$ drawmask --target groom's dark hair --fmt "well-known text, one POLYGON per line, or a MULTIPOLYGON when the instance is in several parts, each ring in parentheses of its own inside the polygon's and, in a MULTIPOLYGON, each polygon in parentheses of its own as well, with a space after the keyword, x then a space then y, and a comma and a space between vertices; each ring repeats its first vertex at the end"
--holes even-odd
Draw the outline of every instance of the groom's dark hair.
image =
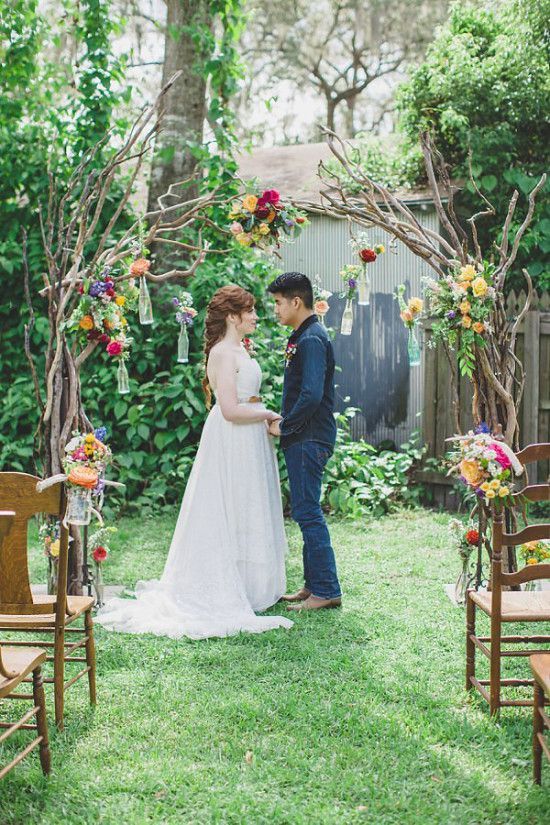
POLYGON ((280 275, 267 287, 267 291, 272 294, 280 294, 287 298, 301 297, 306 309, 313 309, 313 290, 311 282, 307 276, 298 272, 285 272, 280 275))

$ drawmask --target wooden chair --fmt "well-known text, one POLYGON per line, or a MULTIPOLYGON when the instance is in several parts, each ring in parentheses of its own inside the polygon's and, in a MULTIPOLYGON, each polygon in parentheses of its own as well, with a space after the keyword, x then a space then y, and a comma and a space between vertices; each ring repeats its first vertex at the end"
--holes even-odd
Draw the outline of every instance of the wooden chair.
POLYGON ((550 704, 550 653, 536 654, 530 657, 530 665, 534 676, 533 725, 533 778, 535 783, 541 785, 542 763, 542 756, 543 752, 550 761, 550 744, 545 740, 544 733, 545 728, 550 730, 550 717, 544 712, 545 696, 550 704))
MULTIPOLYGON (((503 706, 532 706, 532 699, 501 699, 501 688, 533 685, 533 679, 501 678, 502 657, 524 657, 540 651, 524 648, 502 650, 503 643, 518 645, 526 643, 550 643, 550 635, 502 635, 503 623, 520 622, 538 623, 550 621, 550 590, 536 591, 510 591, 502 588, 542 579, 550 579, 550 564, 529 565, 516 572, 508 573, 503 572, 502 555, 503 547, 517 546, 529 541, 550 539, 550 523, 527 526, 516 533, 503 533, 503 507, 498 503, 493 506, 492 534, 491 592, 469 590, 466 599, 466 690, 476 688, 489 704, 492 716, 503 706), (476 679, 475 658, 477 648, 490 660, 490 679, 476 679), (476 608, 481 609, 491 620, 490 636, 477 636, 476 631, 476 608)), ((523 464, 550 458, 550 444, 529 445, 517 455, 523 464)), ((550 501, 550 483, 528 485, 514 497, 523 496, 531 502, 550 501)))
POLYGON ((6 729, 0 736, 0 743, 2 743, 19 730, 36 730, 39 734, 6 765, 0 768, 0 780, 34 749, 38 746, 41 765, 44 774, 49 774, 51 764, 44 692, 41 667, 46 658, 46 652, 37 648, 27 648, 23 650, 13 647, 4 647, 0 652, 0 699, 31 699, 34 706, 15 722, 0 722, 0 729, 6 729), (32 672, 32 693, 17 693, 15 688, 32 672), (29 722, 35 715, 37 724, 29 722))
POLYGON ((92 615, 93 598, 86 596, 67 596, 68 532, 62 525, 60 533, 60 550, 58 562, 58 595, 32 595, 29 582, 27 551, 27 525, 30 518, 39 512, 63 518, 64 500, 62 484, 58 483, 38 493, 35 486, 40 479, 27 473, 0 473, 0 506, 12 510, 15 514, 2 535, 0 530, 0 631, 53 635, 53 640, 39 641, 10 640, 10 645, 53 648, 53 656, 48 656, 46 661, 53 661, 53 678, 45 678, 44 682, 54 684, 55 720, 59 729, 63 729, 64 691, 84 675, 88 674, 90 702, 96 704, 95 668, 95 651, 92 615), (84 667, 65 682, 65 663, 86 663, 84 667), (81 617, 84 619, 84 627, 68 627, 81 617), (66 641, 68 634, 77 634, 76 641, 66 641), (85 646, 85 657, 73 655, 85 646))

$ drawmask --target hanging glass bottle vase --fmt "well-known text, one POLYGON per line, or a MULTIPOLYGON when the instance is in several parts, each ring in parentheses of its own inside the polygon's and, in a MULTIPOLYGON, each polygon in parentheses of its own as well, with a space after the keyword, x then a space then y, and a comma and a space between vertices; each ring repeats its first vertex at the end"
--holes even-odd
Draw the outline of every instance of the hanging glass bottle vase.
POLYGON ((415 327, 409 328, 407 349, 408 353, 409 363, 411 367, 420 365, 421 361, 421 352, 415 327))
POLYGON ((104 604, 104 583, 102 567, 101 563, 95 563, 95 567, 93 575, 93 586, 95 591, 96 601, 96 606, 101 608, 104 604))
POLYGON ((91 490, 84 487, 69 487, 67 494, 67 510, 65 520, 67 524, 80 525, 88 525, 91 520, 91 510, 92 506, 91 495, 91 490))
POLYGON ((124 360, 120 358, 117 372, 118 390, 119 394, 127 394, 130 392, 129 383, 129 378, 127 369, 124 360))
POLYGON ((142 325, 149 325, 153 323, 153 313, 151 300, 147 284, 145 277, 140 277, 139 300, 139 320, 142 325))
POLYGON ((368 274, 367 264, 363 263, 362 273, 358 282, 358 305, 363 306, 367 306, 370 304, 371 284, 370 278, 368 274))
POLYGON ((351 298, 346 299, 346 303, 342 318, 340 332, 343 335, 351 335, 353 326, 353 302, 351 298))
POLYGON ((464 605, 466 600, 466 593, 470 585, 469 561, 469 557, 462 559, 462 569, 457 578, 455 585, 454 596, 455 594, 455 600, 458 605, 464 605))
POLYGON ((188 335, 187 326, 185 323, 180 323, 180 330, 178 338, 178 354, 177 359, 178 363, 188 363, 189 347, 189 339, 188 335))
POLYGON ((55 595, 57 592, 58 570, 58 565, 56 559, 49 556, 48 559, 47 595, 55 595))

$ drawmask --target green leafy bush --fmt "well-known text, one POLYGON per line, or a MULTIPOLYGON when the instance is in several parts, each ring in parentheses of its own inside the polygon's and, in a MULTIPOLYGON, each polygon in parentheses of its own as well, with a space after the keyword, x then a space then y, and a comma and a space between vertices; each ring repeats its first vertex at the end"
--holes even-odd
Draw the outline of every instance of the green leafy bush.
POLYGON ((337 417, 338 429, 335 451, 327 466, 326 481, 323 494, 323 504, 335 513, 354 518, 370 515, 377 517, 394 510, 401 505, 411 506, 419 503, 421 487, 412 485, 411 477, 413 469, 418 465, 425 451, 416 433, 398 451, 378 450, 363 440, 353 441, 350 432, 350 420, 355 414, 355 409, 349 408, 337 417))

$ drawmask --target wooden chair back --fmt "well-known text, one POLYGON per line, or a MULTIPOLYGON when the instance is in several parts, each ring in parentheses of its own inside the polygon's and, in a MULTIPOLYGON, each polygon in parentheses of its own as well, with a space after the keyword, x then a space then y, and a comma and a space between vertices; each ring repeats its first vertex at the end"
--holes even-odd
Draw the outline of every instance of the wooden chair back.
MULTIPOLYGON (((550 578, 550 563, 539 563, 525 566, 516 572, 508 573, 504 572, 502 566, 502 555, 503 547, 515 547, 531 541, 550 540, 550 523, 529 525, 514 533, 508 533, 503 530, 503 508, 499 503, 493 506, 492 567, 492 574, 491 578, 493 595, 493 610, 500 605, 501 601, 500 595, 502 587, 522 584, 532 581, 550 578)), ((550 502, 550 483, 529 485, 512 497, 517 500, 520 496, 532 502, 550 502)), ((534 461, 546 455, 550 456, 550 444, 531 445, 517 454, 520 461, 524 462, 526 453, 529 460, 534 461)))
POLYGON ((62 483, 58 483, 38 493, 35 486, 42 479, 29 474, 14 472, 0 472, 0 506, 4 515, 0 520, 0 596, 0 614, 32 615, 49 614, 59 611, 65 614, 66 604, 67 571, 68 555, 68 530, 61 524, 60 537, 60 551, 58 565, 58 595, 52 608, 52 601, 47 604, 34 603, 30 587, 28 568, 28 548, 27 544, 28 524, 30 518, 40 513, 56 516, 61 520, 64 506, 64 496, 62 483))

